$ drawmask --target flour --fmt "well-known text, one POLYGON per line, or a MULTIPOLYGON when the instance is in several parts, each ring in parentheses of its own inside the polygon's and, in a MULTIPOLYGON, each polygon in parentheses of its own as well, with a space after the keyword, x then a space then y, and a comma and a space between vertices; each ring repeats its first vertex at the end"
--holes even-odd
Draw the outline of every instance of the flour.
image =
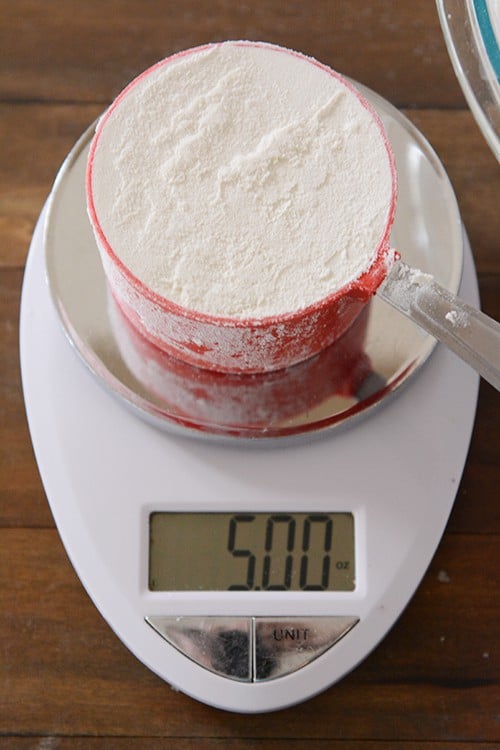
POLYGON ((107 244, 125 267, 150 290, 184 308, 207 314, 245 320, 283 314, 305 308, 349 283, 370 267, 387 232, 393 200, 393 171, 388 149, 377 119, 341 79, 312 60, 269 45, 227 42, 176 56, 133 83, 102 120, 92 164, 92 190, 96 216, 107 244))
POLYGON ((451 310, 445 314, 445 319, 454 327, 458 327, 462 328, 466 327, 469 323, 469 318, 467 313, 463 310, 451 310))
POLYGON ((415 298, 416 290, 420 290, 431 289, 434 281, 432 276, 408 265, 402 261, 396 261, 385 281, 380 288, 379 292, 380 296, 400 310, 408 312, 411 308, 415 298))

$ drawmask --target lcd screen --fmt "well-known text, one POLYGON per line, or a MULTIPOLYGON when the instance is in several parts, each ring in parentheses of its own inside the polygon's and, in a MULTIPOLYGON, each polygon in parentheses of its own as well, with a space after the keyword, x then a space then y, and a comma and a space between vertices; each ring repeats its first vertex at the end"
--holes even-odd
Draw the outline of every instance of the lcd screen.
POLYGON ((149 589, 155 591, 351 591, 355 589, 354 521, 352 513, 193 513, 155 512, 150 515, 149 564, 149 589))

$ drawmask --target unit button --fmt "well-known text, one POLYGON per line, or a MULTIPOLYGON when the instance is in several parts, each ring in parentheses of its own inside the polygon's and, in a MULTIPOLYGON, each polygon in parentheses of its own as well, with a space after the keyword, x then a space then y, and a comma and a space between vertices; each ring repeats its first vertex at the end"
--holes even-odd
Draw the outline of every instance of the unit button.
POLYGON ((360 620, 356 617, 342 616, 332 617, 288 618, 254 618, 254 681, 262 681, 278 678, 296 671, 320 656, 341 638, 360 620))
POLYGON ((146 621, 150 626, 174 647, 198 664, 215 673, 235 680, 248 682, 252 680, 251 640, 252 622, 251 618, 237 617, 193 617, 147 616, 146 621))

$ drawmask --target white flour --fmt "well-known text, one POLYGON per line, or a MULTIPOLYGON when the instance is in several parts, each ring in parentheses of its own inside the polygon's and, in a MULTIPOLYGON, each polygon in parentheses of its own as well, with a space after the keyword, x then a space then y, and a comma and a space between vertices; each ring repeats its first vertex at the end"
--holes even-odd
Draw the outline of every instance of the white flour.
POLYGON ((469 323, 469 318, 466 312, 462 310, 451 310, 445 315, 445 319, 450 322, 453 327, 465 328, 469 323))
POLYGON ((93 190, 96 213, 107 242, 129 270, 153 291, 190 310, 239 319, 258 318, 300 310, 343 286, 369 267, 387 228, 393 188, 391 166, 384 138, 374 117, 342 82, 311 61, 271 46, 244 46, 229 42, 172 59, 132 86, 104 123, 93 162, 93 190))

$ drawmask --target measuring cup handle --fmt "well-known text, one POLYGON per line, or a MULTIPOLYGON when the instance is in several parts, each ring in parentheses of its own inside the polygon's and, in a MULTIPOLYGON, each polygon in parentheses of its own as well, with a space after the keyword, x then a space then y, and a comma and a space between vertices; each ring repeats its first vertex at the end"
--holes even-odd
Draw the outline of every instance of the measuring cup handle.
POLYGON ((398 261, 377 293, 384 299, 444 344, 479 373, 486 380, 500 391, 500 324, 479 310, 469 305, 437 283, 431 276, 398 261))

